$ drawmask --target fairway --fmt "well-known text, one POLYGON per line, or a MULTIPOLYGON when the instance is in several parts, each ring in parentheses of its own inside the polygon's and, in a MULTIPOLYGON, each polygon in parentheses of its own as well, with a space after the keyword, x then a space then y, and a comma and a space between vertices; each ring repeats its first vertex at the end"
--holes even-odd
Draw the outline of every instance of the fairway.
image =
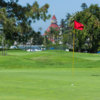
POLYGON ((22 51, 9 51, 7 56, 0 56, 0 100, 100 100, 100 55, 98 54, 75 53, 75 63, 74 76, 72 76, 72 54, 71 52, 67 53, 63 51, 47 51, 39 52, 29 53, 22 51))

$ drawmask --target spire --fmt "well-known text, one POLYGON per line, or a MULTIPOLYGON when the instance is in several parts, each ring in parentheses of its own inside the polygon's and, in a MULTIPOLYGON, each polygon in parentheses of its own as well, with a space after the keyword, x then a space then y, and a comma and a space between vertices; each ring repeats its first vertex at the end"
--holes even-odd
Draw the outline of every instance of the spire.
POLYGON ((57 24, 57 20, 54 14, 51 20, 51 24, 57 24))
POLYGON ((56 20, 55 14, 54 16, 53 14, 52 20, 56 20))

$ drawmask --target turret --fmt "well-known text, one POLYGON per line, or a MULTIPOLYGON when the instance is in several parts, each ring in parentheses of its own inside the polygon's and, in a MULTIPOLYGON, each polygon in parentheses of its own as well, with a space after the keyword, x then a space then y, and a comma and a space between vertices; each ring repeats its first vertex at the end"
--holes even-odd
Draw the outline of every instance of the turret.
POLYGON ((51 24, 57 24, 57 20, 54 14, 51 20, 51 24))

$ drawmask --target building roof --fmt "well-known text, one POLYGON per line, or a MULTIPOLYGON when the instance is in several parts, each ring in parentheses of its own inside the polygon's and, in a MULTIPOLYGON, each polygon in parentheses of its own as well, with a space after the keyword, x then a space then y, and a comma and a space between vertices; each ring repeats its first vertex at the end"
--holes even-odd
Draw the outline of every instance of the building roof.
POLYGON ((53 14, 52 20, 56 20, 55 14, 54 16, 53 14))
MULTIPOLYGON (((50 28, 52 27, 52 28, 56 29, 56 31, 60 30, 60 27, 56 24, 58 23, 51 23, 51 25, 47 28, 46 32, 50 32, 50 28)), ((56 20, 55 14, 54 16, 53 14, 52 20, 56 20)), ((47 33, 44 33, 44 35, 47 35, 47 33)))
POLYGON ((51 24, 46 31, 49 32, 51 27, 52 28, 53 28, 57 30, 58 31, 60 29, 58 25, 56 24, 51 24))

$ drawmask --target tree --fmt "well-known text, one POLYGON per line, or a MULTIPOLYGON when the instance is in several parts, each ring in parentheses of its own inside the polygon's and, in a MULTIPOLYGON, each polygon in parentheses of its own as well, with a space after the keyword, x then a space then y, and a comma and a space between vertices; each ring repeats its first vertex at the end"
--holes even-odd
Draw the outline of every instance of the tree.
POLYGON ((40 32, 39 32, 35 34, 34 33, 33 44, 39 45, 42 45, 43 43, 43 38, 40 32))
MULTIPOLYGON (((79 22, 83 23, 84 25, 85 26, 83 31, 76 30, 76 50, 80 51, 87 50, 90 52, 97 52, 99 46, 100 40, 98 37, 100 37, 100 20, 98 16, 98 11, 100 14, 100 7, 99 7, 96 5, 92 5, 87 9, 86 9, 83 11, 78 12, 74 15, 72 19, 77 20, 79 22)), ((71 20, 70 25, 73 26, 73 21, 72 22, 71 20)))
POLYGON ((71 16, 70 12, 69 14, 68 12, 65 19, 61 19, 60 25, 62 29, 62 33, 64 34, 65 33, 66 35, 66 30, 70 29, 68 28, 69 20, 71 16))
POLYGON ((69 20, 71 16, 70 12, 69 14, 68 12, 65 19, 67 25, 69 22, 69 20))
POLYGON ((88 8, 84 2, 81 6, 84 9, 81 11, 74 13, 76 14, 69 15, 68 13, 68 16, 66 18, 67 27, 64 32, 63 37, 63 43, 65 44, 72 45, 72 41, 68 41, 69 39, 72 40, 72 35, 74 28, 74 20, 78 20, 77 21, 82 23, 83 25, 84 23, 85 28, 84 26, 84 30, 80 31, 81 30, 76 30, 75 33, 75 50, 78 51, 82 51, 80 52, 87 50, 85 51, 92 52, 97 52, 99 50, 100 46, 100 8, 97 4, 93 5, 89 5, 91 6, 89 7, 88 8))
POLYGON ((48 39, 52 42, 56 44, 60 43, 59 42, 59 31, 61 31, 57 28, 55 28, 51 27, 49 32, 46 32, 48 39))
POLYGON ((83 11, 84 10, 88 8, 88 7, 86 3, 82 3, 81 7, 83 11))
POLYGON ((8 18, 7 15, 6 8, 1 8, 0 11, 0 22, 2 22, 4 28, 3 29, 3 33, 5 37, 6 41, 10 40, 14 41, 15 38, 12 36, 16 36, 16 34, 19 30, 19 29, 15 24, 16 22, 14 18, 8 18))
POLYGON ((71 16, 72 17, 70 13, 67 13, 66 18, 61 20, 60 25, 62 29, 61 32, 62 30, 63 41, 63 45, 67 45, 70 49, 72 46, 71 47, 72 44, 72 37, 71 28, 72 30, 71 26, 69 26, 71 16))
POLYGON ((23 6, 19 4, 18 5, 18 0, 8 0, 10 1, 4 0, 0 0, 0 8, 5 8, 6 16, 6 17, 7 18, 2 20, 5 22, 5 20, 7 23, 4 24, 4 32, 6 37, 8 37, 5 39, 8 39, 12 41, 13 43, 13 40, 17 39, 18 40, 23 40, 24 35, 25 36, 29 34, 30 33, 30 29, 33 30, 32 26, 31 28, 31 23, 35 23, 37 21, 35 20, 40 20, 40 19, 45 21, 46 20, 51 16, 49 15, 47 15, 48 10, 49 6, 48 4, 43 5, 45 6, 39 7, 39 6, 38 2, 34 2, 32 5, 28 4, 26 5, 28 6, 23 6), (6 19, 11 19, 9 20, 6 21, 6 19), (11 26, 10 24, 11 22, 11 26), (22 39, 20 39, 21 37, 22 39))
POLYGON ((63 19, 61 19, 60 26, 62 29, 62 33, 64 33, 66 29, 66 21, 63 19))

